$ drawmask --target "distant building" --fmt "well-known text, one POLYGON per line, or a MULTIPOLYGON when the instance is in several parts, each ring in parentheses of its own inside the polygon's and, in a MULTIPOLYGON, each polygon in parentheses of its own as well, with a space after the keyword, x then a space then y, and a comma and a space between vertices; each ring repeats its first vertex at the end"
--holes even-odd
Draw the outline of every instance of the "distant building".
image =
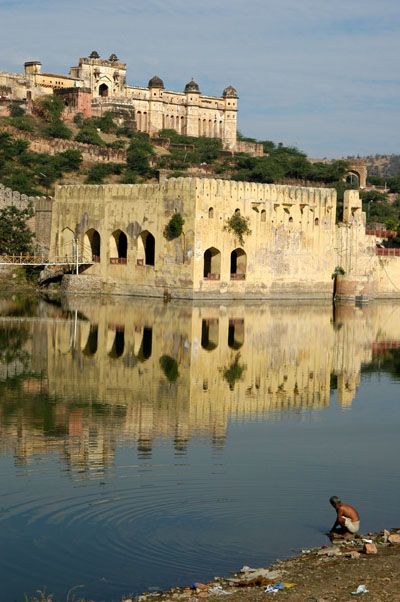
MULTIPOLYGON (((89 56, 80 58, 77 66, 71 68, 69 75, 42 72, 40 61, 29 61, 25 63, 24 75, 0 72, 0 90, 7 90, 7 100, 32 100, 39 96, 61 90, 68 90, 68 98, 64 96, 71 115, 72 107, 78 109, 85 96, 77 92, 73 94, 70 90, 77 89, 89 90, 91 97, 93 115, 100 115, 105 111, 115 111, 120 114, 124 109, 128 111, 138 130, 153 136, 163 129, 171 129, 188 136, 202 136, 221 139, 225 150, 237 151, 237 127, 238 95, 235 87, 227 86, 220 97, 201 94, 199 85, 193 79, 187 83, 181 92, 167 90, 162 79, 156 75, 149 80, 147 87, 131 86, 126 84, 126 64, 121 62, 114 53, 107 59, 100 58, 98 52, 94 51, 89 56)), ((251 154, 262 154, 262 146, 253 144, 248 149, 251 154)), ((246 144, 242 141, 239 149, 244 152, 246 144)))

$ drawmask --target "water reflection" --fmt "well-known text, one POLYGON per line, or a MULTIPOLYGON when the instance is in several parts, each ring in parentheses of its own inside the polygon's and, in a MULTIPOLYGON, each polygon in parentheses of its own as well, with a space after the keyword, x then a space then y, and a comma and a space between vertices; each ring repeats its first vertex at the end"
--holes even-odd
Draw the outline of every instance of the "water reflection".
POLYGON ((166 305, 154 300, 110 300, 96 302, 80 299, 59 307, 40 302, 26 310, 14 301, 2 301, 0 324, 0 433, 2 450, 13 450, 18 465, 24 466, 35 453, 58 452, 76 477, 103 472, 113 462, 117 442, 123 439, 135 443, 141 456, 150 457, 154 440, 159 437, 169 438, 178 454, 184 454, 193 436, 204 436, 217 448, 224 445, 229 421, 247 421, 270 417, 278 419, 312 414, 329 407, 331 386, 337 389, 337 402, 347 409, 354 399, 362 370, 381 369, 399 374, 400 305, 375 304, 362 308, 343 305, 336 308, 333 316, 331 306, 322 305, 313 307, 276 304, 241 304, 201 306, 182 303, 166 305))

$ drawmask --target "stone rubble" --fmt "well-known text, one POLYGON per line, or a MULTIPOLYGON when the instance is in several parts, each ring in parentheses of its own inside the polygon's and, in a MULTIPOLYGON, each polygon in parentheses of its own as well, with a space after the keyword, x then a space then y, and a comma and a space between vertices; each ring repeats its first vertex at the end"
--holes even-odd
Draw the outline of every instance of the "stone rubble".
MULTIPOLYGON (((252 568, 244 565, 238 572, 227 578, 216 577, 209 583, 194 582, 191 587, 172 588, 164 592, 143 593, 135 598, 126 598, 122 602, 148 602, 155 599, 160 601, 181 600, 190 600, 194 602, 199 599, 215 597, 225 597, 235 592, 240 588, 258 588, 271 586, 280 581, 286 572, 284 568, 285 561, 277 561, 272 568, 252 568)), ((330 562, 340 556, 354 561, 371 554, 378 554, 380 547, 395 546, 400 544, 400 529, 386 530, 377 534, 368 533, 364 539, 358 535, 351 539, 345 538, 341 539, 335 538, 334 545, 302 551, 297 558, 299 562, 306 556, 315 556, 316 562, 330 562)), ((295 586, 291 584, 285 584, 289 587, 295 586)))

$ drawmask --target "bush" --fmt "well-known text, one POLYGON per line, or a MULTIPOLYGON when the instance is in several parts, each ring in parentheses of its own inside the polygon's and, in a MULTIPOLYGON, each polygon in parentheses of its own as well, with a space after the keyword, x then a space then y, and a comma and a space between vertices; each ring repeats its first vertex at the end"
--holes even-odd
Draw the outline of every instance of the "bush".
POLYGON ((51 122, 54 120, 59 120, 63 111, 65 106, 61 98, 57 96, 53 95, 46 95, 35 100, 34 104, 34 108, 35 112, 47 122, 51 122))
POLYGON ((23 253, 23 254, 32 252, 32 244, 33 234, 30 230, 27 224, 27 220, 33 216, 33 209, 31 205, 26 209, 19 209, 14 206, 8 206, 0 211, 0 254, 10 255, 23 253))
POLYGON ((108 176, 113 174, 120 175, 123 169, 123 165, 115 163, 97 163, 91 167, 86 178, 85 182, 89 184, 99 184, 103 182, 104 178, 108 176))
POLYGON ((176 360, 170 356, 166 355, 161 356, 159 361, 161 369, 163 370, 164 374, 169 382, 172 383, 178 379, 179 375, 178 365, 176 360))
POLYGON ((116 150, 121 150, 125 149, 126 143, 122 140, 116 140, 106 145, 110 148, 116 150))
POLYGON ((84 114, 80 112, 79 112, 75 114, 73 120, 74 124, 78 126, 79 128, 83 126, 84 120, 84 114))
POLYGON ((10 105, 9 109, 10 111, 10 115, 12 118, 16 118, 21 117, 25 115, 25 109, 15 102, 11 102, 10 105))
POLYGON ((58 118, 54 118, 49 124, 49 125, 44 128, 44 134, 48 136, 53 138, 66 139, 70 139, 72 136, 72 131, 58 118))
POLYGON ((251 231, 249 227, 249 218, 244 217, 239 214, 235 213, 228 219, 225 224, 224 229, 230 232, 235 235, 238 239, 241 245, 244 245, 244 235, 250 235, 251 231))
POLYGON ((150 154, 148 150, 140 145, 132 144, 132 142, 127 151, 127 165, 129 170, 137 173, 140 175, 145 175, 149 172, 150 168, 149 159, 150 154))
POLYGON ((104 146, 105 144, 104 140, 100 136, 96 129, 86 126, 75 136, 75 140, 82 143, 90 144, 100 146, 104 146))
POLYGON ((71 149, 58 154, 54 156, 54 157, 61 172, 69 172, 78 171, 82 162, 82 155, 80 151, 75 149, 71 149))
POLYGON ((107 133, 114 132, 117 128, 117 127, 113 120, 113 115, 110 111, 106 111, 101 117, 95 118, 94 117, 95 126, 99 128, 102 132, 107 133))
POLYGON ((233 362, 227 367, 223 369, 223 377, 227 382, 229 386, 230 390, 234 390, 236 382, 241 380, 243 373, 246 369, 246 365, 240 363, 240 353, 237 353, 233 362))
POLYGON ((135 171, 127 170, 121 179, 120 182, 124 184, 136 184, 138 180, 138 175, 135 171))
POLYGON ((171 241, 172 240, 179 237, 182 233, 185 221, 179 212, 174 214, 169 221, 165 228, 164 234, 167 240, 171 241))
POLYGON ((30 132, 31 133, 35 131, 35 123, 32 117, 27 115, 23 115, 19 116, 15 116, 10 118, 10 122, 13 126, 22 131, 30 132))

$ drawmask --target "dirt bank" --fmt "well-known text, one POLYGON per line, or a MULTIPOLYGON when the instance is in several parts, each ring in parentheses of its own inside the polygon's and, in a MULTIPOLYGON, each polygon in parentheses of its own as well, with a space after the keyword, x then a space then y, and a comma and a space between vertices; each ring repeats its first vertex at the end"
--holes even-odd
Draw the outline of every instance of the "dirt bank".
POLYGON ((265 602, 269 599, 297 602, 328 602, 362 599, 378 602, 389 601, 393 602, 400 601, 400 529, 374 534, 369 534, 358 539, 336 542, 329 546, 304 551, 299 556, 283 561, 279 561, 266 569, 245 569, 229 578, 216 578, 212 583, 198 584, 197 588, 176 588, 164 593, 144 594, 138 598, 140 602, 152 600, 187 600, 192 601, 206 599, 211 602, 224 598, 230 602, 243 601, 251 602, 261 600, 265 602), (273 593, 267 593, 265 589, 278 584, 285 588, 273 593), (352 595, 359 585, 364 585, 368 592, 352 595), (366 545, 366 540, 371 540, 372 544, 366 545))

